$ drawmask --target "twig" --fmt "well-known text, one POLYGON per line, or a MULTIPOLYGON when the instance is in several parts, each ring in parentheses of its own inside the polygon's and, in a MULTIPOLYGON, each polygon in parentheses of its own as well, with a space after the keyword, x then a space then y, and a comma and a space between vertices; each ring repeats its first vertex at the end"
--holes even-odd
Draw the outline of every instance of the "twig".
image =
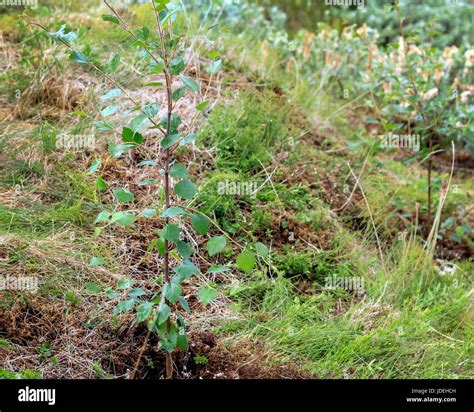
POLYGON ((133 380, 134 378, 140 362, 144 352, 147 346, 149 337, 151 333, 149 329, 141 348, 137 359, 133 370, 130 376, 130 379, 133 380))

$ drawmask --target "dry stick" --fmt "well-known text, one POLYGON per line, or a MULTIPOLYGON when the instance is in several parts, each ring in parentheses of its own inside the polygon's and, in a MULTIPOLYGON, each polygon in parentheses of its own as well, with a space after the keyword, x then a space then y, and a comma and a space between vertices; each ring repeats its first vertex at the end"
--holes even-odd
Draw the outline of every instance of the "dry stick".
POLYGON ((349 163, 345 162, 349 168, 351 173, 356 180, 357 184, 359 187, 362 195, 366 204, 367 209, 369 213, 369 214, 376 238, 380 257, 382 265, 385 275, 387 275, 387 272, 383 256, 380 239, 377 230, 373 217, 373 215, 369 204, 364 191, 361 184, 360 183, 352 169, 349 163))
POLYGON ((148 330, 147 334, 144 341, 139 353, 139 355, 137 359, 133 370, 130 376, 130 379, 133 380, 134 378, 140 362, 146 347, 148 343, 149 337, 152 331, 148 330))
POLYGON ((447 185, 443 184, 440 191, 440 198, 436 215, 434 220, 433 225, 426 243, 426 250, 429 257, 433 257, 436 246, 437 240, 437 235, 439 228, 441 217, 441 213, 447 198, 451 185, 454 172, 455 160, 455 146, 452 140, 452 158, 451 171, 449 179, 447 185))
POLYGON ((356 178, 356 182, 353 187, 352 191, 349 197, 345 203, 339 208, 337 209, 331 211, 333 212, 338 212, 344 210, 350 203, 356 190, 361 177, 364 172, 368 159, 371 153, 371 148, 368 153, 365 159, 358 177, 356 178))
POLYGON ((272 181, 271 177, 263 164, 259 158, 257 158, 258 161, 262 167, 267 177, 267 179, 269 179, 270 184, 278 200, 278 205, 280 213, 280 219, 283 213, 282 208, 284 209, 283 204, 278 194, 272 181))

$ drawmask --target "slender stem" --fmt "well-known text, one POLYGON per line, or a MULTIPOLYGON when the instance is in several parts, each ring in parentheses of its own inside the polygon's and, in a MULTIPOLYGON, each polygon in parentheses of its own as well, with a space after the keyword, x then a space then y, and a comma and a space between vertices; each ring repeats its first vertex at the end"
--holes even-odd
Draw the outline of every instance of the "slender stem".
MULTIPOLYGON (((167 123, 166 136, 170 136, 171 132, 171 122, 173 109, 172 92, 172 76, 169 70, 168 54, 164 39, 165 35, 160 20, 158 10, 157 11, 155 0, 152 0, 153 9, 154 9, 161 46, 162 57, 166 82, 167 100, 167 123)), ((165 202, 166 208, 169 208, 171 203, 170 198, 170 185, 169 168, 171 157, 170 147, 165 150, 165 161, 164 174, 165 202)), ((164 277, 166 282, 170 284, 169 257, 169 249, 170 245, 168 240, 164 240, 164 277)), ((166 375, 167 379, 171 379, 173 376, 173 362, 172 353, 167 352, 166 359, 166 375)), ((169 331, 171 325, 169 318, 166 324, 167 331, 169 331)), ((165 218, 165 223, 169 224, 169 218, 165 218)))

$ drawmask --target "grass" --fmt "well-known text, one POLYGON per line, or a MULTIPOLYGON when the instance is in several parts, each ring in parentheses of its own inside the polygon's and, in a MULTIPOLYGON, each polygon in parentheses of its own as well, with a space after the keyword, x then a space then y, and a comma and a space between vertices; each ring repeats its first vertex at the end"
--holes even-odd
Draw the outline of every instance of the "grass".
POLYGON ((236 99, 225 105, 221 105, 212 112, 209 118, 207 127, 201 132, 200 141, 205 141, 206 145, 215 147, 218 151, 218 155, 215 160, 217 168, 237 171, 249 176, 261 170, 261 163, 268 164, 272 153, 282 147, 291 130, 291 117, 286 106, 281 104, 281 99, 270 92, 261 93, 244 93, 236 99))
MULTIPOLYGON (((255 306, 249 306, 248 317, 223 328, 222 334, 242 334, 258 341, 263 341, 284 361, 290 359, 299 363, 320 378, 472 378, 472 371, 468 364, 469 354, 472 350, 472 328, 464 317, 470 312, 465 289, 459 289, 454 293, 446 287, 442 293, 431 288, 415 301, 405 300, 399 308, 387 303, 378 303, 370 301, 355 302, 350 296, 342 297, 325 292, 309 297, 293 297, 291 283, 282 283, 281 279, 265 289, 259 311, 255 313, 255 306), (341 298, 345 307, 343 313, 338 313, 341 298), (443 298, 433 302, 427 298, 434 295, 443 298), (443 334, 456 329, 454 337, 443 334)), ((256 282, 254 291, 262 289, 256 282)))

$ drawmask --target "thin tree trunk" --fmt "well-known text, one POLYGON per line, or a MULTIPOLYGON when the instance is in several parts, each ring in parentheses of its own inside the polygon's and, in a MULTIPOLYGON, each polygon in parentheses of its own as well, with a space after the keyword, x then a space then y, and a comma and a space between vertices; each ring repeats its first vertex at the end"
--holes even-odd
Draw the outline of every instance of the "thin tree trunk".
MULTIPOLYGON (((164 41, 164 33, 160 23, 158 14, 156 14, 159 35, 160 37, 162 53, 162 57, 164 64, 164 70, 166 82, 167 98, 167 124, 166 137, 170 136, 171 132, 171 121, 173 108, 172 93, 172 77, 169 71, 167 50, 164 41)), ((170 190, 169 171, 170 157, 171 153, 169 147, 165 152, 164 182, 165 188, 165 202, 166 208, 170 208, 170 190)), ((164 240, 164 276, 166 284, 170 284, 169 257, 169 240, 164 240)), ((166 379, 173 379, 173 357, 172 353, 168 352, 166 354, 166 379)), ((166 329, 168 333, 171 325, 169 318, 166 323, 166 329)), ((166 217, 165 222, 166 226, 170 221, 166 217)), ((156 13, 155 4, 153 0, 153 5, 156 13)))

